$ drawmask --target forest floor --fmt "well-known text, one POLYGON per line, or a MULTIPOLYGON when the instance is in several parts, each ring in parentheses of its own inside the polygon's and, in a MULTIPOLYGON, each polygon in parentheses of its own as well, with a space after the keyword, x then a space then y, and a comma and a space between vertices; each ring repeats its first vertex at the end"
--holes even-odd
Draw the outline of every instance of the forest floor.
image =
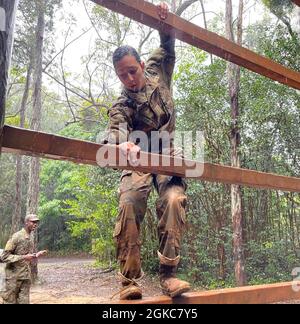
MULTIPOLYGON (((54 258, 44 258, 39 261, 39 283, 32 286, 30 299, 32 304, 109 304, 118 302, 118 296, 112 299, 110 298, 120 290, 120 282, 116 271, 107 271, 94 267, 95 259, 84 257, 56 257, 54 258)), ((153 277, 145 276, 140 283, 142 287, 144 297, 162 296, 158 277, 153 277)), ((0 264, 0 292, 4 287, 4 264, 0 264)), ((294 301, 279 302, 279 304, 300 304, 300 300, 294 301)), ((0 304, 3 302, 0 296, 0 304)))
MULTIPOLYGON (((118 296, 112 299, 110 298, 121 289, 120 284, 116 271, 107 272, 102 269, 94 267, 95 259, 83 257, 70 257, 66 258, 44 258, 39 261, 39 283, 32 286, 30 298, 32 304, 107 304, 118 301, 118 296)), ((161 295, 161 292, 158 277, 151 278, 146 275, 140 283, 143 290, 143 296, 148 297, 161 295)), ((0 264, 1 277, 3 278, 3 264, 0 264)))

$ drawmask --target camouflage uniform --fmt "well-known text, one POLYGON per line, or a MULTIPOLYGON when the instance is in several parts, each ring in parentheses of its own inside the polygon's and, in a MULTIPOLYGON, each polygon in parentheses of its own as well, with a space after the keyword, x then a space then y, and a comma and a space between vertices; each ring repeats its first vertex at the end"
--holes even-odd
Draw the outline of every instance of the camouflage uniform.
MULTIPOLYGON (((123 277, 123 284, 126 285, 126 279, 136 279, 142 276, 140 253, 140 227, 146 211, 147 201, 153 183, 159 195, 159 198, 156 205, 157 209, 158 223, 159 247, 158 255, 161 267, 166 266, 172 271, 176 269, 180 258, 180 243, 185 221, 185 210, 187 201, 185 193, 186 185, 181 178, 171 176, 147 174, 139 172, 124 170, 121 177, 120 191, 119 213, 114 233, 114 237, 117 243, 117 256, 120 263, 120 270, 123 277)), ((109 111, 110 124, 108 137, 105 143, 119 144, 129 140, 131 131, 144 131, 149 138, 152 131, 165 131, 170 135, 175 129, 175 112, 170 87, 175 62, 174 39, 166 35, 161 34, 161 46, 151 56, 145 66, 146 85, 144 89, 136 93, 123 88, 122 94, 109 111), (122 123, 127 123, 127 129, 119 129, 122 123)), ((160 147, 158 153, 168 153, 176 155, 172 140, 171 147, 160 147)))
POLYGON ((5 304, 29 304, 29 296, 31 281, 30 263, 24 260, 24 255, 33 253, 34 245, 32 235, 28 234, 24 228, 18 232, 14 234, 10 240, 7 243, 3 253, 1 257, 1 260, 6 263, 5 271, 6 277, 6 291, 2 295, 3 300, 5 304))

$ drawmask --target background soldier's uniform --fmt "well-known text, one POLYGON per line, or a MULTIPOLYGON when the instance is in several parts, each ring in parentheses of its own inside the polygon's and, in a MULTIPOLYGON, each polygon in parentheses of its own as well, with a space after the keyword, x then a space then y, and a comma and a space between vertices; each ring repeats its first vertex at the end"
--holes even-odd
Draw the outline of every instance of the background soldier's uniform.
MULTIPOLYGON (((161 275, 174 273, 179 262, 180 256, 180 243, 185 221, 185 210, 187 202, 185 192, 186 186, 184 181, 180 178, 171 176, 147 174, 139 172, 124 170, 121 177, 120 192, 119 214, 115 228, 114 234, 117 244, 117 256, 120 263, 120 269, 123 276, 123 285, 129 284, 125 279, 137 279, 142 276, 140 253, 140 225, 143 220, 146 210, 147 200, 153 183, 159 195, 157 203, 159 246, 158 256, 160 261, 160 271, 161 275)), ((108 137, 104 143, 118 144, 128 141, 128 135, 133 131, 144 131, 150 140, 151 131, 166 131, 168 135, 173 133, 175 129, 175 111, 170 89, 173 70, 175 62, 174 39, 166 35, 161 34, 161 45, 147 61, 145 70, 146 84, 144 89, 135 93, 124 88, 121 96, 109 111, 110 124, 108 137), (120 129, 120 124, 127 123, 127 129, 120 129)), ((172 139, 170 147, 160 147, 158 153, 176 155, 172 139)))
POLYGON ((5 271, 6 275, 6 291, 2 295, 3 300, 5 304, 29 304, 29 295, 31 282, 30 263, 23 259, 24 255, 33 253, 34 245, 32 235, 28 234, 24 228, 18 232, 14 234, 10 240, 7 243, 3 253, 1 257, 1 260, 6 263, 5 271))

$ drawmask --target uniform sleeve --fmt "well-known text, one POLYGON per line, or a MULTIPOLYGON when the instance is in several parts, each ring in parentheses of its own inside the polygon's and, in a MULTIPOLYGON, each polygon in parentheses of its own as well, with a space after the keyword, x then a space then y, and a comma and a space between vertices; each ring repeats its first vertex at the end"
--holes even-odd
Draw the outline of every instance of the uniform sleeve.
POLYGON ((122 143, 128 141, 128 136, 132 129, 132 119, 130 113, 130 108, 125 105, 123 100, 118 100, 108 111, 109 123, 104 140, 101 142, 104 144, 115 144, 117 145, 122 143))
POLYGON ((146 71, 152 75, 158 75, 166 84, 169 88, 171 87, 172 75, 174 70, 175 62, 175 39, 171 36, 166 34, 160 33, 160 37, 161 43, 159 48, 153 52, 147 62, 146 67, 146 71))
POLYGON ((15 255, 15 250, 17 246, 17 238, 16 238, 13 236, 7 243, 3 252, 1 256, 1 261, 5 263, 14 263, 19 261, 23 259, 23 256, 21 255, 15 255))

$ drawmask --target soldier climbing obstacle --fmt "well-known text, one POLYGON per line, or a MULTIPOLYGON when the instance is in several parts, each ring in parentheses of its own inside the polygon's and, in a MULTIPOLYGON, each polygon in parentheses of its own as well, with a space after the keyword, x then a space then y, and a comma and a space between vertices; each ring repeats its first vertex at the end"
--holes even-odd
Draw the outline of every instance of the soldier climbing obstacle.
MULTIPOLYGON (((153 183, 159 195, 157 203, 159 245, 158 256, 160 264, 160 280, 163 293, 173 297, 180 295, 190 289, 189 283, 176 278, 176 271, 180 258, 180 250, 181 240, 185 223, 185 211, 187 200, 185 193, 186 185, 183 179, 173 176, 157 175, 125 170, 121 177, 120 190, 119 213, 114 233, 117 246, 117 257, 120 264, 120 272, 123 288, 120 293, 120 299, 142 299, 142 291, 137 282, 144 275, 141 268, 140 247, 140 227, 146 211, 147 201, 153 183)), ((129 46, 123 46, 114 51, 113 62, 116 73, 124 87, 121 96, 109 111, 109 120, 108 135, 103 143, 117 144, 124 155, 134 163, 134 158, 141 148, 134 142, 130 140, 130 134, 135 131, 143 131, 149 139, 152 132, 157 132, 161 135, 169 134, 167 142, 162 138, 162 144, 157 153, 176 155, 171 135, 175 129, 175 112, 170 88, 175 62, 175 39, 169 35, 160 33, 161 45, 150 57, 145 65, 135 49, 129 46), (126 130, 119 125, 126 125, 126 130)), ((165 3, 161 3, 158 7, 158 16, 163 20, 167 18, 169 9, 165 3)), ((148 149, 153 153, 153 147, 148 149)))

